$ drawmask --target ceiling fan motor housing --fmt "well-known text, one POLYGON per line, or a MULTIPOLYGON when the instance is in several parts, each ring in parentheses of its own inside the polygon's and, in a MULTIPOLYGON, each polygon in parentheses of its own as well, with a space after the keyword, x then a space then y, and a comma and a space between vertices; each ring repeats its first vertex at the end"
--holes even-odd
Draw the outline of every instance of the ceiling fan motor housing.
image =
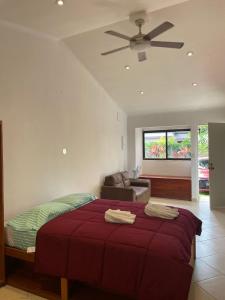
POLYGON ((141 51, 142 51, 151 46, 149 41, 144 39, 144 38, 139 36, 139 37, 136 38, 131 40, 130 43, 130 47, 132 50, 141 51))

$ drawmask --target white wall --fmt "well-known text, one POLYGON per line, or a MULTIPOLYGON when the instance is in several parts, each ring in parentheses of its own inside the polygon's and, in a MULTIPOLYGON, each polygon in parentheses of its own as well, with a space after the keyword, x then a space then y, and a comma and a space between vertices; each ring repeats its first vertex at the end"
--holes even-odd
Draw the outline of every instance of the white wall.
POLYGON ((192 156, 191 165, 192 187, 192 197, 196 199, 198 196, 198 179, 197 161, 198 155, 197 151, 198 135, 198 125, 202 124, 206 124, 209 122, 225 122, 225 108, 219 109, 200 111, 181 112, 173 113, 156 114, 141 116, 129 116, 128 119, 128 168, 130 173, 132 173, 132 169, 136 167, 140 163, 139 154, 141 151, 135 143, 135 140, 137 136, 137 127, 140 133, 140 128, 161 127, 161 128, 170 126, 175 128, 180 126, 184 127, 191 128, 192 134, 192 156))
POLYGON ((0 25, 0 32, 1 41, 0 46, 0 118, 3 122, 4 146, 4 168, 5 212, 6 219, 34 205, 68 193, 77 192, 89 192, 98 193, 101 181, 105 175, 126 168, 126 116, 104 90, 65 46, 56 41, 37 36, 0 25), (65 157, 61 151, 64 146, 68 149, 68 153, 65 157), (121 136, 124 136, 125 145, 124 149, 121 148, 121 136))
POLYGON ((175 161, 165 160, 162 161, 158 160, 143 160, 142 163, 142 173, 145 174, 159 175, 170 176, 191 176, 191 161, 187 161, 173 160, 175 161))

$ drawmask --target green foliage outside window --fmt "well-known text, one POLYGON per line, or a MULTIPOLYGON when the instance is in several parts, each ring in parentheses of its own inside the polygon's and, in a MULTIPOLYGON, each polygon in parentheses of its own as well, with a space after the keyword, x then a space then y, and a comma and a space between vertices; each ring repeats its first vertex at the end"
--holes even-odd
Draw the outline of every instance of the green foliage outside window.
POLYGON ((208 157, 208 125, 202 125, 200 126, 199 127, 199 142, 198 140, 199 146, 198 144, 199 157, 208 157))
MULTIPOLYGON (((167 135, 167 148, 166 145, 166 135, 161 136, 156 139, 152 138, 153 140, 149 141, 145 136, 144 140, 145 154, 145 159, 189 159, 191 158, 191 135, 190 131, 173 131, 169 132, 168 130, 167 135), (184 137, 182 138, 179 137, 180 134, 183 134, 184 137)), ((152 134, 150 133, 145 133, 150 135, 152 134)), ((162 132, 158 134, 163 134, 163 132, 162 132)))
POLYGON ((146 158, 157 158, 161 159, 166 158, 166 138, 165 136, 161 136, 158 141, 151 142, 145 141, 145 154, 146 158))
POLYGON ((177 141, 177 139, 173 136, 168 137, 168 157, 171 158, 191 158, 191 137, 190 132, 187 132, 186 137, 181 141, 177 141))

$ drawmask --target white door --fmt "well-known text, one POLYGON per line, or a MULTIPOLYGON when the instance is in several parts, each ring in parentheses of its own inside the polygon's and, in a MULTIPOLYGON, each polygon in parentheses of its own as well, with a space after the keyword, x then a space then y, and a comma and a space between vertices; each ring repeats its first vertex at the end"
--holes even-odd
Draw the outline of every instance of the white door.
POLYGON ((210 205, 211 209, 219 207, 225 207, 225 123, 208 123, 209 145, 209 170, 210 192, 210 205))

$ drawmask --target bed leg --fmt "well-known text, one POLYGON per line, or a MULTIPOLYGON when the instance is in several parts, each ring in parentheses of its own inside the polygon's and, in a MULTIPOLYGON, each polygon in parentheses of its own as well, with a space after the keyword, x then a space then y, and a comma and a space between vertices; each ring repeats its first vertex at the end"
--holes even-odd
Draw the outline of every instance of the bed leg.
POLYGON ((61 278, 61 300, 68 300, 68 279, 64 278, 61 278))
POLYGON ((193 242, 193 251, 194 249, 193 257, 195 261, 196 259, 196 237, 195 235, 193 242))

